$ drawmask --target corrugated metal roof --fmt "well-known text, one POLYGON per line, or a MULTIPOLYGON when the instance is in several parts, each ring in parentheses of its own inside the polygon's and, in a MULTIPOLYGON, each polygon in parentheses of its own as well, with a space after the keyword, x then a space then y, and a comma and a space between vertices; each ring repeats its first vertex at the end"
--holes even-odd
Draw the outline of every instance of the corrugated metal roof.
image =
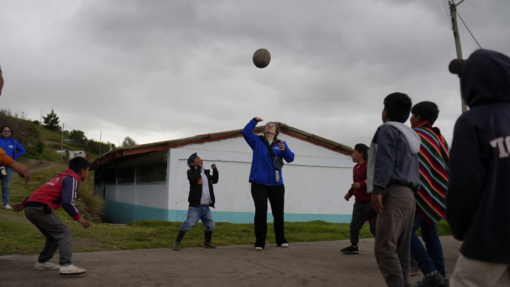
MULTIPOLYGON (((100 166, 125 160, 148 153, 168 149, 182 147, 188 145, 217 141, 233 138, 242 137, 242 129, 214 133, 204 134, 191 137, 166 141, 152 143, 119 148, 110 151, 102 155, 94 160, 91 165, 91 171, 100 166)), ((353 150, 351 147, 336 142, 295 128, 283 123, 277 122, 280 129, 280 133, 320 146, 345 155, 350 155, 353 150)), ((257 135, 263 131, 264 126, 257 126, 254 131, 257 135)))

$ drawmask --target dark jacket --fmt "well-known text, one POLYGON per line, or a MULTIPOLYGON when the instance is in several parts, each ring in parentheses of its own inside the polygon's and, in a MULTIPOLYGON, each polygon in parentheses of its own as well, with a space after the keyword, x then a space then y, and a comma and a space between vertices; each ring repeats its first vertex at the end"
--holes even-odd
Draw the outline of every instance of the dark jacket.
POLYGON ((419 136, 409 127, 401 123, 389 121, 379 127, 372 141, 368 156, 367 179, 367 193, 382 194, 382 191, 391 185, 396 184, 410 187, 414 192, 418 191, 420 187, 419 167, 418 154, 421 142, 419 136))
MULTIPOLYGON (((268 186, 272 186, 283 185, 282 170, 279 171, 280 182, 276 182, 275 171, 272 161, 272 159, 267 146, 263 139, 253 133, 257 123, 253 118, 245 127, 243 130, 243 136, 245 140, 252 149, 253 151, 253 156, 249 180, 250 182, 268 186)), ((274 155, 284 159, 288 164, 294 161, 294 153, 290 150, 285 142, 283 142, 286 148, 283 153, 275 143, 271 147, 274 155)))
POLYGON ((477 50, 468 59, 461 75, 461 87, 464 100, 471 109, 462 115, 456 122, 450 156, 449 183, 446 199, 446 217, 455 238, 464 241, 460 251, 465 257, 481 261, 505 264, 510 264, 510 101, 510 58, 497 52, 485 50, 477 50))
MULTIPOLYGON (((189 204, 193 207, 197 207, 201 206, 202 190, 202 183, 203 185, 201 174, 201 168, 191 168, 187 172, 188 179, 190 183, 190 190, 188 200, 189 204)), ((214 207, 215 202, 215 198, 214 194, 213 185, 214 184, 218 183, 219 178, 219 174, 217 169, 213 169, 213 176, 210 175, 210 170, 205 169, 204 172, 209 180, 208 182, 209 186, 209 191, 211 199, 211 202, 209 206, 214 207)))

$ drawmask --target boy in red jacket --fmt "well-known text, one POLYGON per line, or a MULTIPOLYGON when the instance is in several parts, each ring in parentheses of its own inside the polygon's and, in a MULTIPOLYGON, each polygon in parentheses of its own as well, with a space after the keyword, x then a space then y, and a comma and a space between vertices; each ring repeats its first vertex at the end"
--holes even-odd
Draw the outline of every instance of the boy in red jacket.
MULTIPOLYGON (((367 170, 368 146, 361 144, 357 144, 352 154, 352 160, 357 163, 353 170, 353 183, 350 189, 344 198, 348 201, 354 194, 355 200, 352 217, 350 226, 351 246, 348 247, 341 250, 342 253, 347 254, 358 254, 359 250, 357 245, 359 241, 359 233, 367 218, 367 212, 371 203, 371 194, 367 193, 366 183, 367 175, 367 170)), ((369 220, 371 234, 375 235, 375 217, 369 220)))
POLYGON ((72 250, 72 238, 70 230, 55 213, 54 210, 63 207, 66 212, 74 219, 84 226, 85 229, 89 227, 89 222, 80 216, 75 205, 79 183, 87 179, 90 164, 85 158, 75 157, 69 163, 69 168, 61 173, 34 192, 24 201, 13 206, 13 211, 18 212, 25 208, 25 215, 41 232, 46 238, 46 243, 35 265, 35 269, 39 270, 60 269, 60 274, 64 275, 81 274, 86 272, 86 269, 77 267, 71 264, 72 250), (53 264, 49 261, 53 256, 58 247, 60 255, 60 265, 53 264))

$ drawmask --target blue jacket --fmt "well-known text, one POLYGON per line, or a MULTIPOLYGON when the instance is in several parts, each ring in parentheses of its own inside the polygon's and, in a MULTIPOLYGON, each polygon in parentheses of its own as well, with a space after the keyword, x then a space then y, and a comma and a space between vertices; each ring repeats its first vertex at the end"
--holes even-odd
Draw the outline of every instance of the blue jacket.
POLYGON ((450 155, 448 191, 446 197, 446 219, 455 238, 464 241, 460 251, 465 257, 480 261, 503 264, 510 264, 510 138, 510 58, 502 54, 487 50, 477 50, 468 58, 461 75, 461 86, 463 97, 470 110, 461 115, 455 125, 454 134, 450 155))
POLYGON ((6 155, 10 156, 13 160, 22 156, 25 154, 25 150, 22 145, 17 142, 16 140, 11 137, 10 137, 6 139, 2 136, 0 136, 0 147, 5 151, 6 155))
MULTIPOLYGON (((280 181, 276 183, 275 176, 275 170, 273 166, 271 157, 266 144, 261 138, 253 133, 257 123, 253 118, 245 127, 243 130, 243 136, 246 141, 253 151, 253 157, 249 181, 253 183, 269 186, 283 185, 283 179, 281 170, 279 171, 280 181)), ((284 152, 281 151, 277 145, 273 145, 272 148, 274 155, 284 159, 288 164, 294 160, 294 153, 290 150, 285 142, 283 142, 286 148, 284 152)))

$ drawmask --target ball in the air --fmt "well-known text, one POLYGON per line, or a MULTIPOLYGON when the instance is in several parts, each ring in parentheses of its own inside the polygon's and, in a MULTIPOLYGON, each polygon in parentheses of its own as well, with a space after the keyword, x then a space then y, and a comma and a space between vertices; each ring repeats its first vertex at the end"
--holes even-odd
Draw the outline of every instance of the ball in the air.
POLYGON ((269 51, 263 48, 256 50, 253 56, 253 61, 256 67, 260 68, 264 68, 268 66, 270 62, 271 58, 271 55, 269 51))

